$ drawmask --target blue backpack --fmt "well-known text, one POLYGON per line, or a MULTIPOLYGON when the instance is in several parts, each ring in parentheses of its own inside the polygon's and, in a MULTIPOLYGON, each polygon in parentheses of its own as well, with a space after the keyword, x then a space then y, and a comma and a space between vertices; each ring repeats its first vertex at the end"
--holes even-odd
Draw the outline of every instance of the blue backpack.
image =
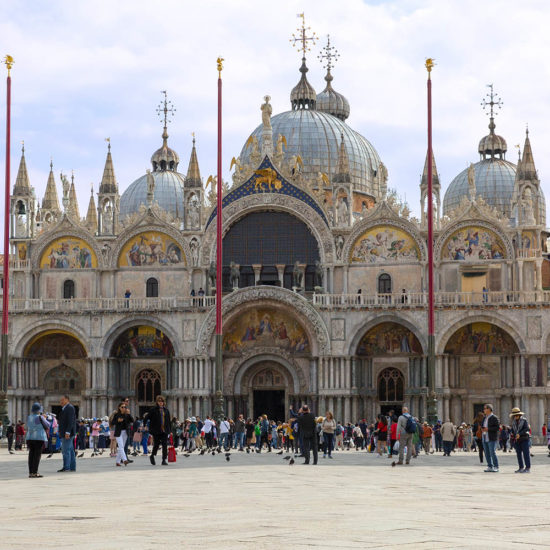
POLYGON ((415 433, 417 429, 417 425, 413 417, 408 415, 405 427, 405 429, 406 433, 411 434, 415 433))

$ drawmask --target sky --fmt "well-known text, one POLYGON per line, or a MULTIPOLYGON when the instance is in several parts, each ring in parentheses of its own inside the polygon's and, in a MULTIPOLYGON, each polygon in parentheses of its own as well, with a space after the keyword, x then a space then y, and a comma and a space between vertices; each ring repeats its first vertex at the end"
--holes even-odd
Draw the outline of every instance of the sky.
MULTIPOLYGON (((337 0, 272 1, 256 0, 164 0, 160 3, 142 0, 96 0, 92 2, 22 0, 0 3, 0 56, 10 53, 16 61, 12 71, 12 187, 16 177, 22 139, 31 183, 42 200, 51 158, 61 197, 60 173, 74 173, 81 215, 86 214, 92 182, 96 193, 102 176, 106 152, 105 138, 110 137, 115 170, 121 193, 150 166, 150 156, 161 144, 162 126, 156 113, 164 89, 177 110, 169 127, 169 145, 180 154, 180 172, 186 173, 193 131, 203 180, 216 172, 216 132, 217 56, 224 56, 223 161, 224 179, 229 179, 229 166, 261 119, 260 104, 269 93, 274 115, 290 109, 289 94, 299 79, 300 54, 288 43, 301 21, 296 15, 304 11, 307 25, 320 38, 308 54, 309 80, 319 94, 325 86, 323 67, 317 57, 329 34, 341 57, 333 70, 333 87, 348 98, 352 111, 347 123, 371 142, 390 172, 388 183, 409 205, 415 215, 419 216, 419 182, 426 154, 426 57, 436 58, 433 74, 433 149, 443 189, 442 196, 452 179, 472 162, 478 161, 477 144, 487 131, 489 121, 480 104, 491 82, 504 103, 496 118, 496 132, 508 140, 507 160, 517 160, 516 144, 523 144, 527 122, 535 160, 544 192, 550 197, 550 101, 550 64, 546 61, 550 46, 550 3, 546 0, 395 0, 383 1, 337 0)), ((0 67, 0 152, 5 150, 5 69, 0 67)))

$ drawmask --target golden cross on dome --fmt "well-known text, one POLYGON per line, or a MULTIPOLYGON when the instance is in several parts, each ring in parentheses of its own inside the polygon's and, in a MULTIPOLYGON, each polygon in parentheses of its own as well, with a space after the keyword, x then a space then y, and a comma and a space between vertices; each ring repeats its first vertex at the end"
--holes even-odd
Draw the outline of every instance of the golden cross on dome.
POLYGON ((160 92, 164 95, 164 99, 159 105, 156 111, 160 118, 163 119, 163 124, 166 129, 167 123, 171 122, 170 116, 172 116, 176 111, 171 101, 167 100, 167 92, 168 91, 164 90, 160 92))
POLYGON ((298 51, 302 51, 302 57, 305 57, 306 52, 311 50, 311 48, 308 44, 308 42, 311 42, 311 46, 313 46, 317 40, 316 32, 312 32, 311 36, 307 36, 307 31, 311 31, 311 27, 305 27, 305 14, 301 13, 296 16, 302 19, 302 23, 301 28, 297 28, 298 36, 293 33, 290 41, 294 48, 301 41, 301 45, 298 47, 298 51))
POLYGON ((489 113, 490 118, 494 118, 494 116, 499 113, 494 113, 494 107, 498 107, 499 110, 503 104, 498 94, 494 93, 493 84, 488 84, 487 87, 490 88, 490 92, 485 95, 489 98, 489 102, 484 98, 481 103, 484 110, 489 107, 489 113))
POLYGON ((323 64, 323 60, 326 60, 326 63, 323 67, 329 72, 334 66, 334 65, 339 59, 340 55, 336 48, 330 44, 330 37, 331 36, 327 35, 327 44, 322 48, 321 52, 318 56, 318 58, 323 64))

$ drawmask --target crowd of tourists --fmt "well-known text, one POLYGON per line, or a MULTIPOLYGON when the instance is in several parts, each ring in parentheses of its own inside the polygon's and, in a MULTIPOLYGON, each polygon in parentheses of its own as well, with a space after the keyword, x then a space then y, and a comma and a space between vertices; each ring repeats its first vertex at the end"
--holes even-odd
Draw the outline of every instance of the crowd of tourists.
MULTIPOLYGON (((26 423, 20 420, 14 425, 0 426, 0 438, 6 437, 8 452, 21 451, 26 444, 29 455, 29 477, 43 477, 37 472, 42 454, 48 452, 48 458, 59 449, 63 456, 63 466, 58 472, 76 471, 76 458, 84 457, 84 451, 90 450, 92 457, 109 453, 118 468, 134 462, 130 457, 147 456, 152 466, 156 464, 157 451, 162 450, 162 466, 174 461, 177 451, 187 456, 194 452, 226 452, 226 459, 230 461, 230 450, 249 453, 284 452, 303 458, 306 465, 313 453, 313 464, 317 464, 320 452, 323 458, 332 459, 335 451, 364 450, 379 457, 397 457, 391 465, 406 465, 421 454, 443 453, 444 458, 456 452, 478 452, 480 464, 486 464, 485 472, 499 472, 499 464, 496 451, 509 452, 516 451, 518 463, 517 473, 529 473, 531 465, 531 429, 523 412, 517 408, 511 409, 509 424, 503 424, 493 413, 492 405, 486 404, 473 421, 455 426, 449 419, 431 424, 413 417, 405 406, 399 416, 394 411, 380 415, 372 423, 362 419, 354 423, 340 423, 330 411, 317 418, 306 404, 297 411, 291 409, 287 421, 275 421, 264 414, 257 419, 246 418, 241 414, 234 419, 226 417, 218 421, 210 417, 191 416, 181 421, 170 414, 163 396, 157 396, 155 405, 145 415, 134 417, 130 412, 128 399, 123 400, 110 416, 76 420, 75 410, 68 397, 61 398, 61 412, 59 416, 44 413, 39 403, 34 404, 26 423)), ((547 441, 550 456, 550 435, 545 424, 542 428, 542 435, 547 441)))

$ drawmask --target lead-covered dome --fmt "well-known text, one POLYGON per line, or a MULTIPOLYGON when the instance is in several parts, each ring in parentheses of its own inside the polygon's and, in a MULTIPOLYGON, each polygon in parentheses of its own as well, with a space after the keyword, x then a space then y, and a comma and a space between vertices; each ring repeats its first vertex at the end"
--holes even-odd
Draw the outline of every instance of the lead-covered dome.
MULTIPOLYGON (((346 109, 342 103, 340 116, 319 110, 311 99, 310 86, 305 76, 304 61, 300 70, 302 74, 299 85, 294 88, 291 98, 291 110, 276 115, 271 118, 273 141, 277 140, 279 134, 286 138, 285 156, 288 161, 293 155, 300 155, 303 162, 302 175, 311 181, 318 182, 320 171, 332 178, 337 172, 340 146, 342 139, 348 156, 351 180, 355 190, 379 198, 377 176, 381 162, 378 154, 370 142, 344 122, 346 109)), ((249 162, 252 148, 245 145, 240 154, 241 163, 245 164, 249 162)), ((250 136, 258 140, 259 150, 262 150, 262 133, 263 125, 259 125, 250 136)), ((323 106, 326 106, 325 98, 322 98, 323 106)), ((246 143, 251 142, 249 137, 246 143)))
MULTIPOLYGON (((185 176, 176 171, 179 161, 179 155, 167 145, 168 136, 165 125, 163 135, 163 145, 152 155, 151 160, 153 169, 151 173, 154 183, 153 202, 158 204, 160 208, 169 213, 175 218, 182 220, 184 216, 184 210, 183 205, 185 176)), ((120 215, 122 220, 132 214, 140 211, 141 205, 147 205, 148 183, 148 173, 133 182, 123 193, 120 200, 120 215)))
MULTIPOLYGON (((177 172, 167 170, 165 171, 154 171, 151 173, 154 179, 154 202, 158 204, 161 208, 172 215, 175 219, 183 219, 183 214, 184 184, 185 176, 177 172)), ((120 200, 120 214, 122 221, 127 216, 139 211, 142 204, 147 205, 147 173, 133 182, 123 193, 120 200)))
MULTIPOLYGON (((516 170, 516 165, 503 159, 495 158, 481 160, 474 164, 476 195, 482 197, 489 205, 494 207, 500 212, 509 217, 511 213, 511 201, 514 189, 516 170)), ((447 215, 454 209, 459 206, 463 197, 469 196, 468 175, 468 169, 466 168, 452 180, 445 194, 443 204, 443 214, 447 215)))
POLYGON ((317 110, 319 111, 328 113, 344 121, 349 117, 350 111, 350 106, 346 97, 333 89, 332 84, 333 77, 329 70, 325 78, 327 84, 325 88, 321 93, 317 95, 316 106, 317 110))

